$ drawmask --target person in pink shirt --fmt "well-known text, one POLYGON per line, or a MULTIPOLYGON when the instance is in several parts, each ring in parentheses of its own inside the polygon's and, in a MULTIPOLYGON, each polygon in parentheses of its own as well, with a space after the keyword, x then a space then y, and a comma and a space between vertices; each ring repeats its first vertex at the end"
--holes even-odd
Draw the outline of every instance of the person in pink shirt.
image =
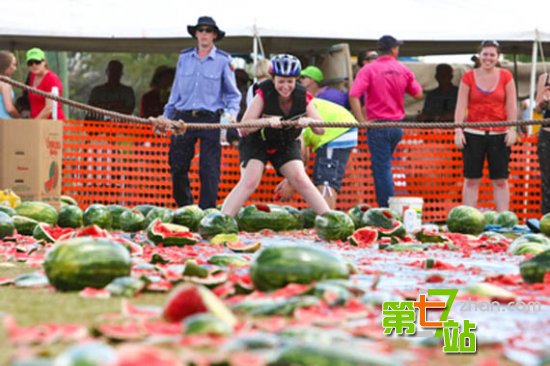
MULTIPOLYGON (((423 98, 422 88, 411 71, 405 66, 397 61, 400 46, 404 43, 389 35, 385 35, 378 40, 377 47, 380 55, 374 62, 364 65, 358 73, 349 94, 350 103, 353 113, 359 122, 374 123, 378 121, 401 121, 405 117, 404 100, 405 92, 418 100, 423 98), (363 110, 359 99, 364 96, 365 106, 363 110)), ((389 197, 394 196, 394 187, 391 169, 391 159, 397 145, 403 137, 403 131, 399 128, 388 128, 384 129, 367 129, 367 141, 371 155, 371 159, 378 207, 388 207, 389 197)))

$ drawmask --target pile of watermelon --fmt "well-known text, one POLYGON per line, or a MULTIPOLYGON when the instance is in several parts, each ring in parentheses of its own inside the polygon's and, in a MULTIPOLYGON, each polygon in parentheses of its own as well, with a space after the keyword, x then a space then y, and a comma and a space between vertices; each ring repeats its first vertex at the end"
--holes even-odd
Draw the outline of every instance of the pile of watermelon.
MULTIPOLYGON (((178 349, 184 349, 190 363, 201 364, 355 365, 360 364, 400 364, 404 356, 372 340, 381 337, 381 306, 384 301, 412 299, 424 288, 461 288, 461 298, 496 299, 503 302, 534 299, 550 304, 550 240, 547 236, 550 216, 541 218, 541 234, 528 234, 514 239, 498 233, 484 232, 487 216, 471 207, 459 206, 450 211, 446 227, 406 233, 399 214, 388 209, 359 205, 346 212, 332 211, 320 215, 286 206, 256 204, 243 208, 234 219, 214 209, 204 211, 194 205, 175 210, 147 205, 130 208, 114 205, 93 204, 82 211, 75 202, 68 200, 59 210, 40 202, 25 202, 14 210, 0 210, 0 259, 40 264, 43 270, 42 285, 64 292, 75 292, 84 297, 125 297, 131 299, 142 293, 167 294, 163 308, 134 308, 125 300, 121 314, 98 319, 88 336, 96 338, 96 345, 76 345, 57 356, 56 362, 76 362, 82 356, 112 360, 131 359, 128 364, 139 364, 152 355, 163 360, 162 364, 182 363, 178 349), (504 277, 476 267, 480 257, 513 264, 515 272, 504 277), (165 339, 165 350, 145 346, 140 350, 125 348, 124 343, 139 341, 151 344, 157 339, 165 339), (392 285, 400 273, 408 273, 414 284, 401 287, 392 285), (107 341, 122 342, 122 346, 107 345, 107 341), (478 282, 466 283, 465 277, 478 282)), ((498 222, 502 226, 518 224, 507 212, 498 222)), ((411 346, 405 357, 422 357, 423 353, 411 346)), ((12 341, 16 347, 17 326, 10 324, 12 341)), ((19 278, 5 283, 16 286, 24 279, 19 278)), ((535 351, 545 351, 532 342, 535 351)))

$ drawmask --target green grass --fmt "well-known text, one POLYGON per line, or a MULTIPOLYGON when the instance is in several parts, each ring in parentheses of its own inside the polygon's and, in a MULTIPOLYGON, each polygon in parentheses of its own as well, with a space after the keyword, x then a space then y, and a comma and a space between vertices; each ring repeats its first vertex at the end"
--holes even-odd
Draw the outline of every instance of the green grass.
MULTIPOLYGON (((99 315, 106 313, 120 313, 122 298, 94 299, 80 297, 77 292, 69 293, 55 292, 49 289, 22 289, 11 286, 0 286, 0 315, 5 314, 13 315, 18 326, 26 326, 47 323, 58 323, 62 324, 77 323, 90 326, 99 315)), ((0 262, 0 277, 14 277, 20 274, 32 272, 39 270, 21 264, 5 263, 0 262)), ((129 300, 134 305, 156 305, 161 306, 166 300, 166 294, 143 294, 138 297, 129 300)), ((0 317, 0 365, 7 365, 11 349, 7 342, 1 315, 0 317)))

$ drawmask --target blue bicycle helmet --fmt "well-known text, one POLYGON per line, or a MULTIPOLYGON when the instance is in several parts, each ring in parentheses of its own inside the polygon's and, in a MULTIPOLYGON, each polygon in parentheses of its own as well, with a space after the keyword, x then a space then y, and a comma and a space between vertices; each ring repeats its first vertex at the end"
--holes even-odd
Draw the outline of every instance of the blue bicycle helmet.
POLYGON ((298 58, 292 55, 288 54, 281 54, 274 56, 271 60, 272 67, 271 68, 271 74, 277 76, 285 76, 298 77, 301 72, 301 64, 298 58))

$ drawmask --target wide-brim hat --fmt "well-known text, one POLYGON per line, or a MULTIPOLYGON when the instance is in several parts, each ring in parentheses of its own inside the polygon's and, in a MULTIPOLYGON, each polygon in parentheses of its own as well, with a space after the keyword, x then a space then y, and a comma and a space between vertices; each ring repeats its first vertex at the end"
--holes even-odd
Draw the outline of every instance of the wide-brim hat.
POLYGON ((188 25, 187 28, 189 34, 194 38, 196 38, 195 33, 196 33, 196 29, 200 26, 209 26, 215 29, 217 33, 216 41, 218 41, 224 38, 225 34, 225 32, 219 29, 216 23, 212 17, 204 16, 200 16, 202 17, 199 17, 196 25, 188 25))

